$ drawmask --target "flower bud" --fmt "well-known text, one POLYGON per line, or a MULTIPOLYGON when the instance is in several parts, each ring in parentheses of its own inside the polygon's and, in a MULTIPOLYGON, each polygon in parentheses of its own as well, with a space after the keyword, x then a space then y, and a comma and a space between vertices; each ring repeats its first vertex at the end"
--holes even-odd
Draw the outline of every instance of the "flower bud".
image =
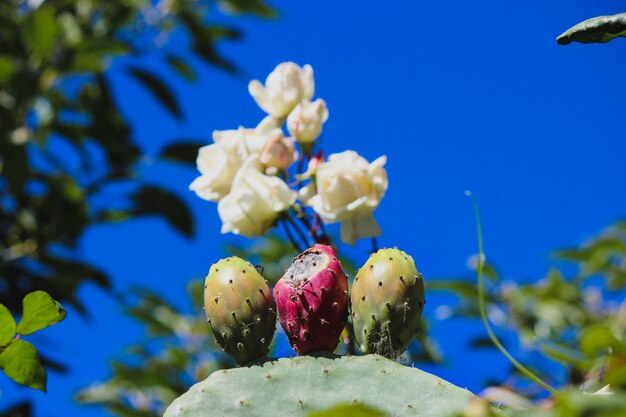
POLYGON ((260 161, 264 166, 268 168, 285 169, 292 165, 297 156, 297 152, 295 150, 295 141, 291 138, 285 138, 281 129, 276 129, 267 134, 268 139, 264 147, 261 152, 260 161))
POLYGON ((270 115, 276 118, 282 118, 288 115, 298 103, 304 100, 309 100, 313 96, 314 90, 313 69, 308 65, 301 67, 292 62, 286 62, 278 65, 275 69, 267 78, 264 85, 257 80, 250 81, 248 88, 250 93, 259 106, 270 115))
POLYGON ((312 102, 303 102, 297 105, 289 115, 287 121, 287 128, 291 135, 296 138, 299 142, 308 144, 313 142, 322 133, 322 126, 328 118, 328 110, 323 99, 318 99, 312 102))

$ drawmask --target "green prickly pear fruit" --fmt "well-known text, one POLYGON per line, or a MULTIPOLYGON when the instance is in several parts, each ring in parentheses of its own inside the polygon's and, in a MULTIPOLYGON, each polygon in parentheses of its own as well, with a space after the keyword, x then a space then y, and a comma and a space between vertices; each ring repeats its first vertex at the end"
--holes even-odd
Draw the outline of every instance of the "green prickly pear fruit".
POLYGON ((242 365, 254 359, 267 355, 268 349, 276 328, 276 306, 270 290, 265 280, 249 262, 237 257, 230 257, 221 260, 211 266, 209 273, 205 279, 204 296, 205 311, 207 319, 218 343, 238 364, 242 365))
POLYGON ((425 302, 423 280, 415 265, 413 258, 403 251, 396 249, 381 249, 372 255, 356 275, 352 289, 351 300, 355 337, 363 353, 375 353, 393 359, 403 352, 418 330, 419 323, 425 302))

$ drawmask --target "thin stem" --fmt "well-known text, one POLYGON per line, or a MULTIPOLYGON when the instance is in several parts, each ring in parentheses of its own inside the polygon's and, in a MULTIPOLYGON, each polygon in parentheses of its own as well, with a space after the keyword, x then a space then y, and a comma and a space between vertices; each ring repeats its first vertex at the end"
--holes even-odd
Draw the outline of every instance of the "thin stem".
POLYGON ((302 173, 303 175, 305 159, 310 161, 311 157, 310 151, 307 151, 301 144, 301 151, 298 158, 297 171, 296 181, 297 179, 296 187, 299 191, 302 187, 303 181, 301 178, 302 173))
POLYGON ((553 388, 514 358, 505 348, 501 343, 493 331, 487 317, 485 305, 484 282, 483 274, 484 260, 483 240, 479 209, 476 201, 470 191, 465 191, 466 196, 469 197, 473 207, 476 224, 478 247, 478 264, 477 268, 478 278, 478 299, 480 315, 483 323, 492 342, 497 348, 514 366, 518 371, 531 380, 548 391, 557 398, 560 394, 553 388))
POLYGON ((294 221, 289 212, 286 212, 286 214, 285 218, 294 229, 304 244, 306 249, 307 248, 309 247, 309 241, 306 235, 300 228, 296 222, 294 221))
POLYGON ((290 229, 289 229, 287 221, 286 222, 284 219, 279 222, 282 224, 286 234, 288 238, 292 245, 298 253, 304 252, 303 251, 298 244, 290 229))
POLYGON ((377 239, 376 237, 372 237, 371 242, 372 240, 372 253, 376 253, 378 250, 378 244, 377 239))
POLYGON ((316 222, 319 226, 323 236, 326 237, 328 237, 328 235, 327 235, 324 222, 319 215, 320 214, 315 213, 315 216, 316 222))

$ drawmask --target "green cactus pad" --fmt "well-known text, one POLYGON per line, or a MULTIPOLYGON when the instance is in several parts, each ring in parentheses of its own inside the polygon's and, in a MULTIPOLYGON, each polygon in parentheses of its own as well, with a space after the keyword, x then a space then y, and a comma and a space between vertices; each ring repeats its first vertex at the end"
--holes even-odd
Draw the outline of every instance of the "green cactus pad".
POLYGON ((407 367, 377 355, 355 356, 339 356, 320 354, 316 356, 304 356, 267 361, 257 366, 218 371, 202 382, 195 385, 186 393, 174 401, 165 412, 164 417, 206 417, 210 416, 249 417, 291 417, 306 416, 310 413, 323 410, 338 404, 361 404, 378 409, 392 416, 444 417, 463 410, 469 399, 475 397, 468 391, 453 385, 435 376, 415 368, 407 367))
POLYGON ((356 275, 351 294, 351 302, 355 337, 363 353, 374 353, 393 359, 401 354, 418 331, 419 323, 425 302, 423 280, 411 256, 399 249, 381 249, 372 255, 356 275))

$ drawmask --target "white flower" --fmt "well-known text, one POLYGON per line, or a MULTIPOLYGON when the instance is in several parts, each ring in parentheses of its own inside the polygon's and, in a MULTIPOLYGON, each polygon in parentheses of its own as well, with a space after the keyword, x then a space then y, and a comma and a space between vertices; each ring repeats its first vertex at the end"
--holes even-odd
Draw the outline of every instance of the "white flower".
POLYGON ((294 192, 290 190, 286 183, 277 177, 264 175, 260 170, 260 165, 257 156, 251 156, 239 170, 232 184, 231 192, 219 201, 218 208, 218 213, 222 221, 222 233, 231 232, 249 237, 262 235, 270 228, 277 218, 280 212, 288 209, 294 202, 296 197, 294 192))
POLYGON ((232 181, 237 171, 243 162, 243 156, 241 150, 242 145, 241 136, 238 131, 231 130, 229 131, 216 131, 213 133, 214 143, 200 148, 196 161, 197 167, 201 174, 190 184, 189 188, 193 191, 201 198, 210 201, 217 201, 230 191, 232 181))
POLYGON ((230 191, 231 185, 236 174, 248 157, 253 154, 261 154, 268 140, 267 136, 258 132, 254 129, 246 129, 242 127, 236 130, 213 131, 213 137, 214 143, 200 148, 196 162, 201 175, 192 182, 189 188, 196 193, 199 197, 209 201, 218 201, 230 191))
POLYGON ((322 129, 322 125, 328 118, 328 110, 325 101, 321 99, 318 99, 313 102, 305 102, 299 103, 289 115, 287 119, 287 126, 289 133, 301 143, 312 143, 321 133, 322 129))
MULTIPOLYGON (((388 184, 386 172, 383 168, 386 162, 386 156, 382 156, 370 163, 353 151, 346 151, 341 153, 330 155, 327 162, 322 163, 317 169, 316 182, 317 194, 307 199, 305 203, 313 208, 326 223, 341 222, 341 241, 352 245, 359 238, 379 236, 382 232, 372 214, 379 204, 386 191, 388 184)), ((306 190, 301 193, 302 197, 308 194, 306 190)), ((312 184, 306 187, 313 187, 312 184)))
POLYGON ((267 140, 261 152, 259 160, 266 168, 267 172, 275 171, 279 169, 285 169, 292 165, 292 164, 297 157, 297 153, 295 150, 295 140, 292 138, 285 138, 282 129, 275 129, 267 133, 267 140))
POLYGON ((266 134, 276 129, 281 129, 282 124, 283 122, 279 119, 273 117, 273 116, 269 115, 264 118, 256 127, 254 130, 256 134, 266 134))
POLYGON ((309 65, 301 67, 294 63, 288 62, 279 64, 267 78, 264 86, 257 80, 251 81, 248 86, 249 92, 260 107, 267 113, 276 118, 282 118, 288 115, 298 103, 304 100, 309 100, 313 95, 314 91, 313 68, 309 65))

